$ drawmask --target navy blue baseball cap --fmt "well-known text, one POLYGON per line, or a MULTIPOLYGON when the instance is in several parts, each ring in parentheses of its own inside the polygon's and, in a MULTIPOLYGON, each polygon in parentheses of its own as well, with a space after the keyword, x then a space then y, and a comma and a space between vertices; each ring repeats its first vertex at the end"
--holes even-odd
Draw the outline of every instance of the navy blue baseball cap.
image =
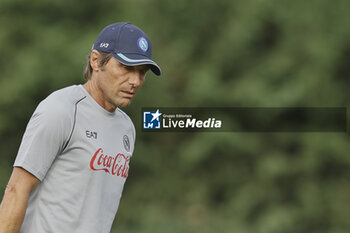
POLYGON ((161 70, 157 63, 152 60, 152 46, 151 42, 145 33, 139 28, 130 23, 115 23, 105 27, 101 32, 93 45, 92 49, 95 49, 99 51, 111 53, 119 62, 125 65, 131 66, 142 65, 148 65, 152 71, 154 73, 159 76, 161 74, 161 70))

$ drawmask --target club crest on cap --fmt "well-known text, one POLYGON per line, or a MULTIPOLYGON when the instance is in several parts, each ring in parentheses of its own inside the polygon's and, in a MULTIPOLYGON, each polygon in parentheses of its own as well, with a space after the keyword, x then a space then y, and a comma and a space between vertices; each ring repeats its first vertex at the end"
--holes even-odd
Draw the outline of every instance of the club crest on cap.
POLYGON ((146 52, 148 49, 148 43, 146 39, 144 37, 140 37, 138 40, 138 47, 144 52, 146 52))

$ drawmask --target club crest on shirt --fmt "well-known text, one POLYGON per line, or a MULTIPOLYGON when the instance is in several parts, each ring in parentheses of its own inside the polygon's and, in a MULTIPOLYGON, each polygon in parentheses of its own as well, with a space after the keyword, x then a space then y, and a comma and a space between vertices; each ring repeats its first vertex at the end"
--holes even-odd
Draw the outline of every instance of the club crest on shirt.
POLYGON ((130 143, 129 139, 127 135, 124 135, 123 138, 123 143, 124 147, 127 152, 130 152, 130 143))

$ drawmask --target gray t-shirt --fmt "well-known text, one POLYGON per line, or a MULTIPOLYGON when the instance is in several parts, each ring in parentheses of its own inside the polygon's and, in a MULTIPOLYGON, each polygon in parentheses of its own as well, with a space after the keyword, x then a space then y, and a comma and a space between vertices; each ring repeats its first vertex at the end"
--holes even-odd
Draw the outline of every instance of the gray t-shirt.
POLYGON ((117 211, 124 184, 128 174, 130 159, 134 150, 135 134, 135 128, 129 117, 118 108, 112 113, 105 110, 90 96, 83 86, 71 86, 54 92, 39 104, 28 124, 14 165, 23 168, 38 178, 41 182, 37 188, 31 193, 24 221, 20 233, 109 233, 117 211))

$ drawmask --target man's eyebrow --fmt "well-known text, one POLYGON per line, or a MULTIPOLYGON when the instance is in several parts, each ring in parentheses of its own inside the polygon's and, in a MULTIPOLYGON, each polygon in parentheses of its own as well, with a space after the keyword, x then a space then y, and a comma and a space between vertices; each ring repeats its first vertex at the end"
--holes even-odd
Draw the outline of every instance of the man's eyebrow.
POLYGON ((146 72, 151 69, 150 68, 148 65, 137 66, 136 64, 136 66, 126 65, 121 63, 126 69, 138 70, 139 71, 146 72))
POLYGON ((138 68, 136 68, 138 69, 136 70, 147 71, 151 68, 148 66, 143 66, 138 68))

